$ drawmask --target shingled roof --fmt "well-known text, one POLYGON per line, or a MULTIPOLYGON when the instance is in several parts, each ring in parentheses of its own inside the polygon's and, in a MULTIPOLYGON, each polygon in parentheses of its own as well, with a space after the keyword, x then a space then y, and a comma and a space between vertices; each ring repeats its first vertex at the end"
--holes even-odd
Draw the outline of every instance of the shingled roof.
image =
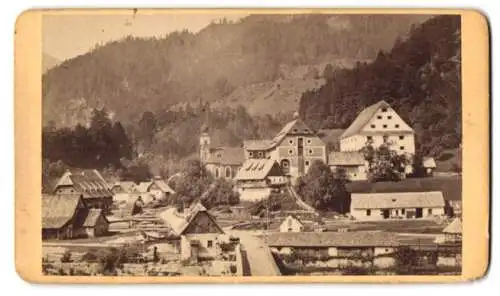
POLYGON ((355 151, 351 151, 353 152, 331 152, 328 157, 328 165, 343 166, 357 166, 364 165, 366 161, 363 154, 359 152, 355 151))
POLYGON ((72 186, 76 192, 83 194, 83 198, 102 197, 108 197, 114 195, 111 191, 111 187, 97 171, 98 170, 76 170, 72 171, 68 171, 64 173, 55 186, 54 191, 61 187, 68 186, 72 186))
POLYGON ((213 220, 214 224, 218 226, 220 233, 225 233, 218 225, 213 217, 201 203, 197 203, 183 213, 179 213, 176 208, 173 207, 169 208, 161 213, 161 218, 169 225, 173 232, 177 235, 182 235, 187 228, 195 219, 197 215, 203 212, 211 219, 213 220))
MULTIPOLYGON (((102 210, 100 209, 89 209, 86 217, 83 223, 83 226, 86 227, 92 227, 96 226, 97 222, 99 218, 102 214, 102 210)), ((108 220, 106 218, 103 214, 104 219, 108 220)))
POLYGON ((272 148, 280 144, 283 139, 284 139, 286 135, 314 135, 315 133, 299 118, 296 119, 286 124, 282 129, 273 139, 270 144, 270 148, 272 148))
POLYGON ((244 149, 241 147, 218 147, 216 148, 212 148, 208 158, 207 163, 219 164, 224 165, 240 165, 244 162, 245 158, 244 153, 244 149))
POLYGON ((275 233, 266 237, 269 246, 280 247, 393 247, 401 245, 397 239, 396 234, 387 232, 371 231, 358 231, 354 232, 303 232, 289 233, 291 232, 275 233))
POLYGON ((58 229, 62 227, 72 219, 75 214, 78 204, 81 199, 81 194, 66 194, 64 195, 44 195, 42 198, 42 229, 58 229))
POLYGON ((351 209, 373 209, 396 208, 434 207, 444 207, 445 203, 442 192, 438 191, 434 191, 430 192, 405 192, 383 193, 351 193, 351 209))
POLYGON ((276 170, 276 175, 282 175, 280 168, 278 164, 275 160, 269 159, 247 159, 239 170, 235 178, 237 180, 261 180, 265 178, 270 174, 272 170, 276 170))
POLYGON ((243 143, 243 147, 247 150, 266 150, 271 148, 272 144, 272 140, 245 140, 243 143))

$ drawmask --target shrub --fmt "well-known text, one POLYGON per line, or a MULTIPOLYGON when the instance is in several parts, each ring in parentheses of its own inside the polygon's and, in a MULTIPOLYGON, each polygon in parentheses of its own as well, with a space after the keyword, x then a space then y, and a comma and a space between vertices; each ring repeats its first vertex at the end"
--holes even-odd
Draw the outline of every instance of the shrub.
POLYGON ((63 263, 67 263, 71 262, 71 255, 72 255, 70 251, 68 250, 66 250, 63 254, 61 258, 61 262, 63 263))

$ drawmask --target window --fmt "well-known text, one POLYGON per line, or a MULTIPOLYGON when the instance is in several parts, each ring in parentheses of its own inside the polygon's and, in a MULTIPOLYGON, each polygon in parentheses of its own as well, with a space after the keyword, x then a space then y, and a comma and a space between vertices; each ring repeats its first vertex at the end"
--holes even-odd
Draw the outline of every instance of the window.
POLYGON ((307 144, 311 144, 312 142, 309 138, 307 141, 307 144))
POLYGON ((298 129, 293 129, 293 132, 296 133, 298 132, 298 129))
POLYGON ((308 129, 304 129, 304 133, 309 133, 309 130, 308 129))
POLYGON ((432 213, 432 209, 428 209, 428 214, 431 215, 432 213))
POLYGON ((383 107, 385 108, 382 108, 382 112, 387 112, 387 108, 383 107))
POLYGON ((400 146, 400 150, 404 150, 404 146, 400 146))
POLYGON ((263 157, 263 153, 261 150, 259 153, 258 151, 258 156, 261 157, 263 157))
POLYGON ((291 145, 293 145, 293 140, 291 138, 289 141, 290 146, 291 145))
POLYGON ((402 140, 404 139, 404 136, 399 136, 399 139, 402 140))
POLYGON ((289 164, 290 163, 286 160, 284 160, 281 162, 283 167, 288 168, 289 164))
POLYGON ((389 139, 388 135, 384 135, 383 137, 383 141, 384 143, 388 142, 388 138, 389 139))
POLYGON ((219 178, 219 168, 215 168, 215 177, 218 178, 219 178))
POLYGON ((399 211, 397 209, 395 212, 395 215, 399 215, 399 211))
POLYGON ((395 128, 399 128, 399 124, 395 124, 395 128))
POLYGON ((309 161, 305 161, 305 165, 308 166, 309 166, 310 162, 309 161))
POLYGON ((313 154, 313 150, 311 149, 308 150, 309 155, 312 155, 313 154))
POLYGON ((382 119, 382 116, 378 115, 380 116, 377 116, 377 119, 382 119))
POLYGON ((405 212, 405 209, 401 209, 401 212, 404 216, 405 212))
POLYGON ((292 155, 293 154, 293 150, 291 149, 288 150, 289 155, 292 155))
POLYGON ((387 119, 390 119, 388 120, 392 119, 392 116, 388 116, 387 119))
POLYGON ((366 216, 371 216, 371 209, 367 209, 366 212, 366 216))
POLYGON ((213 245, 213 241, 212 240, 208 240, 207 243, 207 248, 212 248, 213 245))
POLYGON ((249 152, 249 156, 252 157, 253 157, 253 152, 249 152))
POLYGON ((371 128, 375 128, 376 127, 374 123, 373 125, 372 123, 371 128))
POLYGON ((367 141, 372 141, 373 137, 372 139, 372 136, 367 136, 367 141))
POLYGON ((385 124, 384 123, 383 128, 387 128, 387 125, 385 124))

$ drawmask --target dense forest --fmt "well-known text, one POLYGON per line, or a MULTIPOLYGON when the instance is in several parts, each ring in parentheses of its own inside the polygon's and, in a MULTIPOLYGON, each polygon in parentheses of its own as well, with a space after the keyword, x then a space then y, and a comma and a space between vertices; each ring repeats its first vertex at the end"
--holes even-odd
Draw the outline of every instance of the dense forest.
POLYGON ((251 15, 237 22, 222 20, 213 23, 196 33, 186 31, 169 33, 165 36, 152 38, 141 38, 129 37, 97 46, 86 54, 67 60, 43 74, 43 118, 45 124, 52 120, 58 125, 72 126, 78 123, 84 123, 90 118, 92 109, 105 107, 124 123, 133 120, 147 110, 164 110, 179 102, 210 102, 227 97, 236 89, 260 82, 274 81, 280 77, 283 67, 328 63, 335 63, 336 59, 359 60, 373 59, 379 49, 390 49, 396 37, 407 32, 411 25, 429 17, 422 15, 332 15, 309 14, 305 15, 251 15))
POLYGON ((422 155, 431 155, 438 156, 446 149, 459 147, 461 140, 461 32, 459 16, 439 16, 430 19, 419 26, 414 26, 406 37, 397 39, 392 49, 388 51, 381 50, 374 61, 370 63, 359 63, 352 69, 343 69, 324 74, 329 78, 326 84, 316 91, 309 91, 303 94, 300 103, 300 115, 314 128, 347 128, 363 108, 383 99, 393 106, 402 117, 406 121, 414 128, 417 136, 417 151, 422 155))

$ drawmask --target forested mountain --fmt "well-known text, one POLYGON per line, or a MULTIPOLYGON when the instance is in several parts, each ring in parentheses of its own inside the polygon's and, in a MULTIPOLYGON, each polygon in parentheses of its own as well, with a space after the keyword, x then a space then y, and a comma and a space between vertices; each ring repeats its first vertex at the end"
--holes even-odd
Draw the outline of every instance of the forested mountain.
POLYGON ((46 53, 43 53, 42 58, 42 73, 46 73, 45 72, 61 63, 61 61, 54 57, 46 53))
MULTIPOLYGON (((164 110, 179 102, 210 102, 228 97, 234 100, 233 108, 247 99, 247 95, 252 93, 245 88, 261 83, 267 83, 271 86, 263 89, 257 96, 279 86, 275 83, 295 67, 332 63, 335 67, 339 60, 346 61, 373 59, 379 49, 390 49, 396 37, 407 32, 411 25, 419 22, 429 17, 419 15, 252 15, 235 23, 222 20, 209 25, 196 34, 185 31, 172 33, 160 38, 137 38, 131 37, 99 46, 85 54, 66 61, 43 75, 43 104, 44 124, 52 120, 58 125, 75 125, 89 120, 91 109, 105 107, 124 123, 137 118, 145 111, 164 110), (236 89, 240 93, 230 96, 236 89)), ((316 87, 317 82, 314 77, 301 85, 294 80, 282 83, 281 94, 276 92, 275 100, 296 100, 296 106, 301 93, 309 87, 316 87)), ((263 110, 255 110, 254 114, 263 110)))
POLYGON ((317 90, 305 92, 300 101, 300 114, 313 128, 347 128, 363 108, 380 100, 386 100, 416 131, 417 149, 420 154, 439 156, 444 149, 459 147, 461 140, 461 32, 459 16, 439 16, 428 20, 421 25, 413 27, 406 37, 398 39, 390 51, 380 50, 375 60, 369 63, 359 63, 352 69, 343 69, 332 71, 327 83, 317 90))

